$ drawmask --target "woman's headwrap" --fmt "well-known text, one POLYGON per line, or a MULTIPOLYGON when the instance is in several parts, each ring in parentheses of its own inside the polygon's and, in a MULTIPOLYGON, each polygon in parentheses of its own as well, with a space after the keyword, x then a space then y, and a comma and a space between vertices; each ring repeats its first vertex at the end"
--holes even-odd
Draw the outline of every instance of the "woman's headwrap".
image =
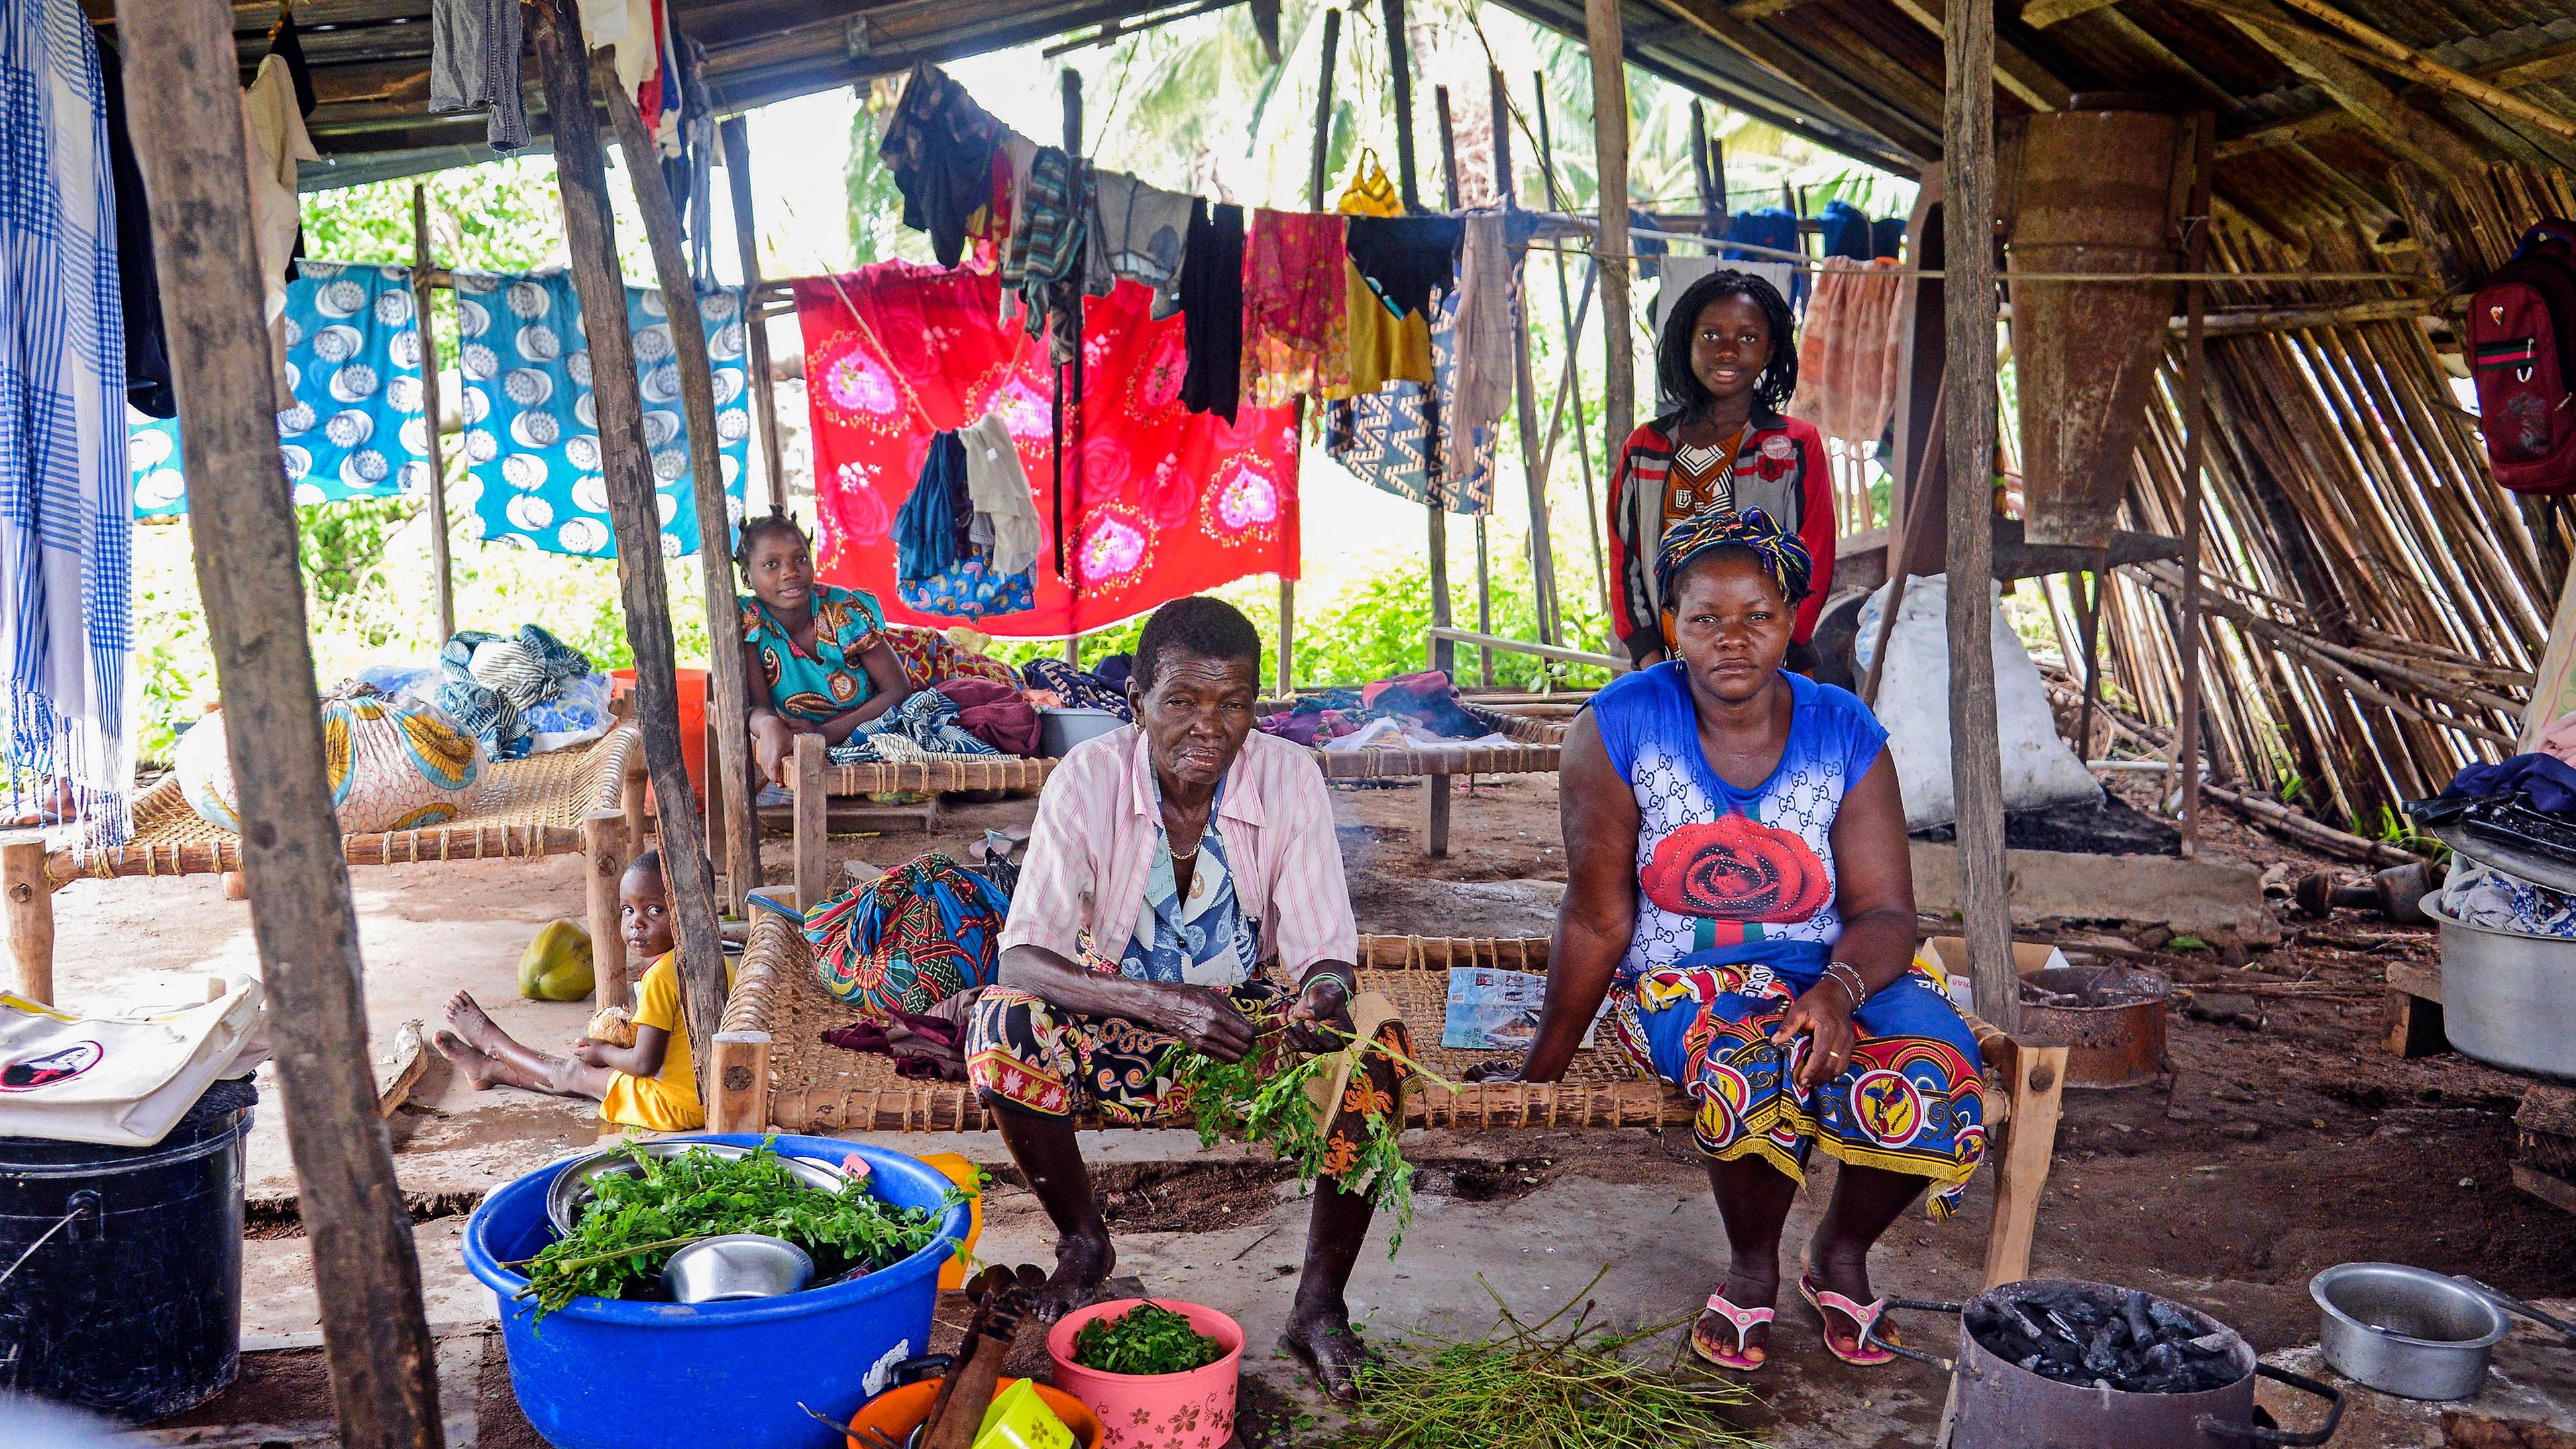
POLYGON ((1735 548, 1750 553, 1765 573, 1778 585, 1786 601, 1793 604, 1807 596, 1812 569, 1811 555, 1796 533, 1781 528, 1759 507, 1740 511, 1708 510, 1674 523, 1663 533, 1655 563, 1657 590, 1667 609, 1673 606, 1675 584, 1682 572, 1695 560, 1714 548, 1735 548))

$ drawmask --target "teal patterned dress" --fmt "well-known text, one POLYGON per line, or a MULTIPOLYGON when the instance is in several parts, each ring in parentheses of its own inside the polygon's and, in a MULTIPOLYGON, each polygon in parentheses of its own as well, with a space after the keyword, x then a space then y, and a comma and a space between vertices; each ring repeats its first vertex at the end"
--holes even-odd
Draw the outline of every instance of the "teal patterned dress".
POLYGON ((811 655, 797 648, 790 633, 755 596, 739 597, 744 642, 756 648, 774 709, 785 718, 819 723, 828 721, 864 703, 875 692, 864 662, 865 652, 886 640, 884 619, 876 598, 867 592, 818 583, 812 587, 816 647, 811 655))

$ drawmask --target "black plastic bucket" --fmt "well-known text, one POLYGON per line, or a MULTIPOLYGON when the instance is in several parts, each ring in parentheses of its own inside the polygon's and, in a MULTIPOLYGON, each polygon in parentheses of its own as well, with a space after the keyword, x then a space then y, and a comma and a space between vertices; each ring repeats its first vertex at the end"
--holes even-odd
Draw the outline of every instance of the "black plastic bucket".
POLYGON ((0 1138, 0 1271, 10 1274, 0 1285, 0 1389, 82 1406, 140 1422, 180 1413, 217 1394, 234 1380, 239 1366, 245 1145, 255 1091, 245 1082, 217 1082, 161 1141, 151 1148, 125 1148, 30 1138, 0 1138))

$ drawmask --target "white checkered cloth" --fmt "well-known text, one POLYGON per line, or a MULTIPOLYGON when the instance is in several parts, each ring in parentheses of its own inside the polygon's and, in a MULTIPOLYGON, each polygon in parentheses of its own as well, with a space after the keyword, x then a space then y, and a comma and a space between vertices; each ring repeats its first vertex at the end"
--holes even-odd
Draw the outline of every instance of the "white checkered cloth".
POLYGON ((131 489, 126 458, 125 369, 115 216, 99 60, 87 20, 76 0, 0 0, 0 634, 6 646, 5 753, 15 790, 50 796, 54 780, 68 780, 88 840, 107 845, 128 838, 132 765, 126 702, 132 666, 131 489))

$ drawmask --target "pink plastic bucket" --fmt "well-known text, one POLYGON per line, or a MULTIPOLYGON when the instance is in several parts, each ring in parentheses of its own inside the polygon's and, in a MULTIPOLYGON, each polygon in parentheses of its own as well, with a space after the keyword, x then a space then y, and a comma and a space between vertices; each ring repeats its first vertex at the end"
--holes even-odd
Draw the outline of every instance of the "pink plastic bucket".
POLYGON ((1236 1321, 1213 1308, 1171 1299, 1151 1300, 1188 1318, 1197 1331, 1222 1343, 1228 1351, 1216 1362, 1186 1373, 1155 1375, 1109 1374, 1085 1368, 1072 1362, 1073 1340, 1084 1323, 1121 1314, 1148 1300, 1131 1298, 1097 1304, 1067 1315, 1054 1326, 1046 1339, 1056 1388, 1069 1393, 1100 1417, 1103 1427, 1102 1449, 1218 1449, 1232 1439, 1244 1335, 1236 1321))

